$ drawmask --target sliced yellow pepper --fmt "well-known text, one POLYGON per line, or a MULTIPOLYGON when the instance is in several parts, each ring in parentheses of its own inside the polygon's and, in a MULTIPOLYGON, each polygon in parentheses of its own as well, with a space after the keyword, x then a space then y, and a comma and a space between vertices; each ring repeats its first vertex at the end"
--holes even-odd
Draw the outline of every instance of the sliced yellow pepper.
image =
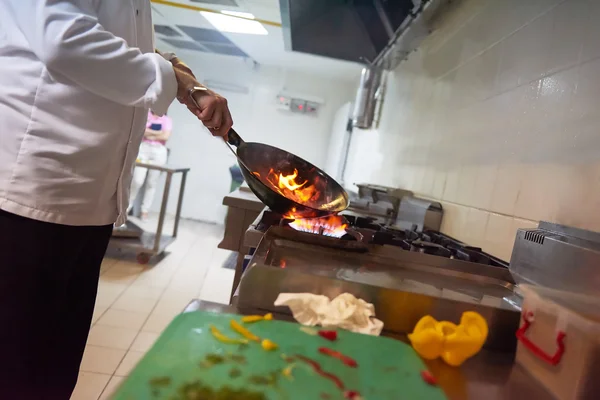
POLYGON ((255 335, 236 321, 231 319, 230 324, 230 325, 232 329, 246 338, 252 341, 260 342, 260 338, 259 337, 255 335))
POLYGON ((268 339, 264 339, 261 343, 262 348, 267 351, 269 351, 276 350, 278 347, 278 345, 270 340, 268 339))
POLYGON ((442 352, 444 340, 443 334, 435 328, 440 323, 431 316, 423 316, 416 325, 412 334, 408 334, 408 337, 411 342, 413 347, 421 357, 430 360, 438 358, 442 352))
POLYGON ((446 336, 446 341, 442 355, 442 359, 451 366, 459 366, 467 359, 478 353, 481 349, 488 335, 488 325, 484 318, 476 312, 464 312, 461 318, 460 324, 454 332, 446 336))
POLYGON ((219 341, 224 343, 233 344, 247 344, 248 340, 244 339, 240 339, 232 338, 226 336, 219 331, 214 325, 210 325, 210 330, 212 335, 219 341))
POLYGON ((460 366, 464 361, 478 353, 484 344, 488 334, 488 327, 484 318, 476 312, 464 312, 459 325, 446 321, 438 321, 430 316, 424 316, 416 325, 412 333, 408 337, 415 351, 422 357, 426 359, 434 359, 441 357, 448 364, 452 366, 460 366))
POLYGON ((243 323, 252 323, 264 320, 270 320, 274 319, 272 313, 268 313, 263 316, 259 315, 253 315, 245 316, 241 319, 243 323))
POLYGON ((289 379, 289 380, 293 380, 292 372, 295 367, 295 364, 290 364, 282 370, 282 375, 289 379))

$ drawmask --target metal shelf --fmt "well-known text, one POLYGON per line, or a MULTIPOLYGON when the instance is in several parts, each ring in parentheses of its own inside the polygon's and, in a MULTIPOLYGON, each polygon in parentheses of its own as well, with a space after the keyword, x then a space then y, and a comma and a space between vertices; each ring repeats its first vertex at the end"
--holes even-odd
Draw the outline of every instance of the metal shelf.
POLYGON ((175 240, 177 236, 184 193, 187 175, 189 168, 179 168, 168 166, 162 166, 140 163, 136 163, 136 167, 158 170, 167 174, 165 182, 156 232, 150 232, 143 229, 131 221, 127 221, 125 229, 121 228, 115 228, 113 235, 109 244, 111 248, 132 250, 137 252, 137 258, 139 263, 144 264, 148 263, 151 257, 163 253, 168 245, 169 245, 175 240), (173 175, 180 172, 182 175, 174 223, 173 231, 171 235, 163 234, 163 230, 171 185, 173 175))

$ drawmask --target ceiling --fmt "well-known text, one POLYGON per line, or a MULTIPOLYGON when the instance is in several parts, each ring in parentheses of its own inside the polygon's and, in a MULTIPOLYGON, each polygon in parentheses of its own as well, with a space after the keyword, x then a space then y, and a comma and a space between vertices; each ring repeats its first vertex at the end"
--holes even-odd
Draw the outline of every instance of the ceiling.
MULTIPOLYGON (((362 68, 359 64, 294 52, 289 52, 284 49, 283 34, 280 27, 263 24, 269 35, 253 35, 233 33, 220 33, 197 11, 164 4, 153 3, 153 15, 156 28, 156 35, 159 45, 174 47, 178 53, 196 52, 248 58, 259 64, 282 67, 315 75, 353 81, 357 79, 362 68)), ((222 10, 250 12, 258 19, 281 24, 279 0, 215 0, 207 1, 185 0, 169 0, 170 2, 185 6, 194 6, 218 11, 222 10)))

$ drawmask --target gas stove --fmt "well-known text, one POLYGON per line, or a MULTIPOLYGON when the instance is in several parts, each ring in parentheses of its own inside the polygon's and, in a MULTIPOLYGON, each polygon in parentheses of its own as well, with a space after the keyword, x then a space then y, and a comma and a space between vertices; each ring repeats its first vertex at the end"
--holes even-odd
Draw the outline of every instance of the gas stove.
POLYGON ((458 321, 462 312, 469 310, 478 312, 490 322, 490 336, 486 348, 512 352, 515 347, 514 333, 519 323, 518 299, 514 297, 514 282, 506 264, 502 261, 439 232, 428 230, 420 231, 401 229, 378 218, 345 212, 337 216, 311 221, 295 221, 286 219, 266 209, 250 227, 245 236, 245 245, 251 248, 245 262, 245 267, 233 298, 233 304, 250 312, 273 312, 286 314, 290 311, 272 306, 278 294, 283 292, 321 294, 332 298, 345 291, 374 304, 377 316, 384 322, 386 331, 397 334, 409 333, 422 315, 431 315, 436 319, 458 321))
POLYGON ((299 240, 308 240, 318 245, 319 239, 330 248, 333 242, 324 238, 335 238, 343 242, 359 242, 357 243, 340 243, 337 247, 360 249, 366 252, 376 246, 392 246, 402 250, 497 267, 508 268, 508 263, 484 252, 481 248, 470 246, 442 233, 432 230, 403 229, 395 224, 387 222, 382 218, 361 215, 353 212, 346 212, 337 216, 312 220, 301 220, 297 221, 286 219, 280 215, 269 210, 265 210, 250 228, 258 232, 257 236, 262 236, 270 227, 279 226, 298 231, 299 240), (318 237, 305 237, 310 235, 318 237))

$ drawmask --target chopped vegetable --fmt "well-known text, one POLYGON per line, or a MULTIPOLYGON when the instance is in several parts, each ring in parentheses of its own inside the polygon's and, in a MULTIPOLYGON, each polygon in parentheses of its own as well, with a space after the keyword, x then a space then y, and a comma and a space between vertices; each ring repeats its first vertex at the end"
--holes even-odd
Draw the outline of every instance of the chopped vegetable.
POLYGON ((459 326, 449 321, 438 321, 430 316, 423 316, 416 325, 413 331, 408 337, 415 351, 423 358, 432 360, 440 357, 448 364, 452 366, 459 366, 466 360, 479 352, 486 340, 488 333, 488 328, 486 320, 476 312, 467 311, 463 313, 459 326))
POLYGON ((268 400, 265 394, 261 392, 250 391, 245 389, 236 389, 226 386, 224 386, 218 389, 214 389, 198 380, 187 383, 178 388, 177 395, 170 398, 185 400, 197 400, 220 399, 254 400, 268 400))
POLYGON ((224 362, 225 361, 224 357, 218 354, 209 354, 207 355, 206 355, 205 359, 212 364, 220 364, 224 362))
POLYGON ((353 359, 337 351, 324 347, 320 347, 319 350, 320 353, 326 355, 336 358, 340 360, 346 365, 354 368, 358 366, 357 362, 353 359))
POLYGON ((331 341, 335 341, 337 338, 337 331, 331 330, 319 330, 318 333, 318 335, 326 339, 331 341))
POLYGON ((235 362, 233 363, 244 364, 246 363, 246 357, 242 355, 238 354, 229 353, 227 354, 226 355, 226 359, 235 362))
POLYGON ((200 366, 204 368, 210 368, 214 366, 215 365, 222 364, 225 360, 226 359, 222 356, 217 354, 210 354, 206 355, 204 360, 200 363, 200 366))
POLYGON ((437 380, 428 370, 425 370, 421 371, 421 376, 424 381, 428 384, 431 385, 435 385, 437 384, 437 380))
POLYGON ((282 375, 283 375, 288 378, 288 379, 293 380, 292 371, 295 367, 297 365, 293 364, 290 364, 282 370, 282 375))
POLYGON ((252 341, 260 342, 260 338, 259 337, 255 335, 236 321, 231 319, 230 324, 230 325, 232 329, 246 338, 252 341))
POLYGON ((266 375, 259 375, 251 376, 249 379, 250 382, 257 385, 267 385, 271 386, 276 385, 279 377, 279 371, 275 371, 277 372, 272 372, 266 375))
POLYGON ((152 378, 150 381, 150 385, 153 386, 162 387, 170 385, 171 381, 171 378, 169 377, 155 377, 157 378, 152 378))
POLYGON ((272 320, 274 316, 270 313, 268 313, 263 316, 259 315, 253 315, 245 316, 241 319, 243 323, 252 323, 264 320, 272 320))
POLYGON ((323 371, 319 363, 307 357, 298 354, 296 357, 306 363, 312 366, 313 370, 318 374, 334 382, 339 389, 344 390, 345 386, 344 385, 340 378, 333 374, 323 371))
POLYGON ((316 336, 318 333, 316 329, 310 327, 302 326, 299 329, 303 332, 313 336, 316 336))
POLYGON ((241 372, 236 366, 229 371, 229 377, 234 378, 236 378, 240 376, 241 374, 241 372))
POLYGON ((240 339, 232 338, 228 337, 223 334, 213 325, 211 325, 210 328, 211 334, 219 341, 223 343, 232 344, 247 344, 248 340, 244 339, 240 339))
POLYGON ((278 347, 278 345, 268 339, 264 339, 261 343, 262 348, 267 351, 269 351, 276 350, 278 347))
POLYGON ((357 400, 361 399, 360 393, 356 391, 352 390, 351 390, 344 392, 344 398, 346 399, 353 400, 357 400))

